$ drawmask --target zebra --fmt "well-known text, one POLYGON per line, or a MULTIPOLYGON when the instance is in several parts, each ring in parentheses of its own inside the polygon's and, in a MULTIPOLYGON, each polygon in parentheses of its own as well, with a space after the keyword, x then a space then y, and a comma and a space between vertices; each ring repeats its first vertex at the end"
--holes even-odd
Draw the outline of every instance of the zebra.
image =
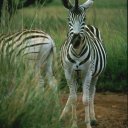
POLYGON ((56 80, 53 73, 53 60, 56 56, 56 49, 55 44, 51 36, 41 30, 21 30, 23 31, 16 32, 12 34, 1 34, 0 37, 0 57, 1 61, 5 58, 9 58, 10 63, 18 62, 20 57, 27 67, 29 63, 30 66, 31 64, 34 65, 34 72, 39 75, 39 83, 38 83, 44 90, 44 83, 43 74, 45 74, 46 78, 47 78, 48 84, 50 87, 55 88, 57 89, 56 85, 55 85, 57 81, 56 80), (44 73, 42 74, 42 68, 44 73))
POLYGON ((82 4, 80 6, 78 0, 75 0, 74 6, 69 0, 62 0, 63 5, 69 10, 68 21, 69 30, 67 36, 66 40, 62 45, 60 55, 61 53, 61 58, 62 64, 69 89, 70 94, 69 95, 67 102, 60 116, 60 120, 62 120, 72 107, 72 128, 77 128, 76 104, 77 100, 77 94, 76 94, 78 86, 78 80, 81 81, 83 93, 82 99, 85 109, 85 123, 87 127, 87 128, 91 128, 91 124, 92 125, 96 124, 96 121, 94 109, 94 98, 96 87, 95 87, 99 76, 105 68, 106 66, 106 53, 104 48, 102 44, 103 40, 102 41, 101 35, 99 29, 95 27, 90 25, 86 25, 86 20, 85 22, 86 14, 86 10, 93 4, 93 0, 88 0, 82 4))

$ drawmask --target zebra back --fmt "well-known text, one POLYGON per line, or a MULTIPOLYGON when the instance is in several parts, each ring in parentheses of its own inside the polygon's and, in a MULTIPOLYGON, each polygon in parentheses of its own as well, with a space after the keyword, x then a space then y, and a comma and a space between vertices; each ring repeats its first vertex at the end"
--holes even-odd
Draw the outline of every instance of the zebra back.
POLYGON ((52 39, 49 35, 42 31, 38 30, 24 30, 19 32, 11 34, 1 34, 0 37, 0 46, 1 56, 2 58, 9 57, 12 62, 15 58, 19 57, 26 58, 30 60, 35 60, 39 59, 40 52, 43 50, 46 51, 46 49, 42 49, 44 45, 49 45, 46 47, 52 48, 54 45, 54 43, 52 39))

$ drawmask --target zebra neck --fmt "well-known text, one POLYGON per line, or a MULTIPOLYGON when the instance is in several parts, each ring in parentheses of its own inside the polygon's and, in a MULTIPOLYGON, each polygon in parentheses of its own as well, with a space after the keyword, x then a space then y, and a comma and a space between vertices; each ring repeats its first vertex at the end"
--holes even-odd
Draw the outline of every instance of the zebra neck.
POLYGON ((72 44, 73 48, 79 50, 80 46, 81 47, 83 43, 83 38, 79 35, 73 35, 71 36, 70 37, 70 43, 72 44))
POLYGON ((85 42, 85 38, 80 44, 78 48, 74 48, 72 44, 71 49, 72 54, 78 57, 83 56, 86 51, 87 51, 89 47, 88 48, 88 43, 85 42))
POLYGON ((81 44, 78 46, 80 47, 74 48, 73 44, 72 46, 72 50, 75 55, 79 56, 80 55, 82 50, 85 46, 81 44))

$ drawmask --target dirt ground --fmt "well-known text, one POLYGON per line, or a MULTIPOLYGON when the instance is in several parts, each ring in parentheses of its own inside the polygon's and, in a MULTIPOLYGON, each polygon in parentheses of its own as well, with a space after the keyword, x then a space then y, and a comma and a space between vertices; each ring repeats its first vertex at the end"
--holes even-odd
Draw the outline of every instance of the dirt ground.
MULTIPOLYGON (((97 93, 95 97, 95 110, 97 121, 98 121, 96 126, 91 127, 94 128, 128 128, 128 121, 127 104, 127 96, 126 94, 122 94, 116 93, 118 94, 112 93, 97 93)), ((82 94, 78 94, 77 108, 78 126, 80 128, 86 128, 86 127, 84 123, 84 115, 85 117, 84 111, 84 107, 82 101, 82 94)), ((63 127, 66 128, 71 125, 71 118, 70 114, 68 114, 63 124, 63 127)), ((66 102, 68 97, 68 94, 63 94, 62 97, 62 104, 63 108, 66 102)))

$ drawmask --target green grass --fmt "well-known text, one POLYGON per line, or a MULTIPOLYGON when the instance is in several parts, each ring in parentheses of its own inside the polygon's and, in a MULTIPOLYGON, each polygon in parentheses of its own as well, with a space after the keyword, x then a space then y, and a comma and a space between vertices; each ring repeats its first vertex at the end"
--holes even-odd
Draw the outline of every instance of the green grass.
MULTIPOLYGON (((56 94, 51 90, 47 87, 43 93, 42 89, 37 86, 38 79, 33 74, 32 70, 25 70, 23 65, 19 63, 16 69, 17 65, 13 65, 9 63, 7 58, 4 60, 0 60, 0 127, 3 128, 61 128, 60 124, 58 120, 60 113, 61 108, 59 98, 58 99, 59 94, 56 94)), ((111 1, 109 0, 102 2, 102 0, 98 0, 94 2, 94 7, 90 8, 87 12, 87 24, 96 25, 100 30, 103 38, 107 53, 107 66, 105 72, 101 76, 98 82, 97 86, 97 90, 102 91, 126 91, 127 89, 127 34, 127 29, 126 4, 126 0, 115 0, 111 1)), ((16 32, 20 30, 25 28, 30 29, 40 29, 50 34, 54 40, 57 47, 57 54, 59 58, 60 47, 64 41, 66 37, 68 25, 67 16, 68 11, 56 0, 55 2, 46 7, 31 7, 18 10, 11 20, 7 24, 7 14, 3 20, 2 18, 2 23, 0 27, 0 33, 9 33, 16 32)), ((62 69, 59 60, 58 64, 59 66, 56 72, 57 79, 61 88, 65 87, 66 83, 62 69)))
MULTIPOLYGON (((94 2, 94 6, 97 8, 123 8, 127 6, 127 1, 125 0, 111 0, 113 1, 109 0, 105 1, 99 0, 95 1, 94 2)), ((51 2, 49 6, 58 6, 62 5, 61 0, 60 1, 56 0, 53 0, 52 4, 51 2)), ((82 4, 87 0, 79 0, 79 3, 82 4)), ((72 4, 74 1, 75 0, 71 0, 72 4)))
POLYGON ((8 60, 3 58, 1 62, 0 60, 0 71, 1 69, 0 76, 0 128, 48 128, 52 127, 56 128, 60 128, 60 125, 58 119, 59 119, 60 111, 60 102, 58 97, 59 95, 56 91, 56 93, 51 89, 47 86, 45 90, 41 89, 43 88, 37 84, 38 82, 38 76, 35 76, 33 72, 33 68, 28 66, 26 71, 24 67, 23 63, 10 64, 8 60))

